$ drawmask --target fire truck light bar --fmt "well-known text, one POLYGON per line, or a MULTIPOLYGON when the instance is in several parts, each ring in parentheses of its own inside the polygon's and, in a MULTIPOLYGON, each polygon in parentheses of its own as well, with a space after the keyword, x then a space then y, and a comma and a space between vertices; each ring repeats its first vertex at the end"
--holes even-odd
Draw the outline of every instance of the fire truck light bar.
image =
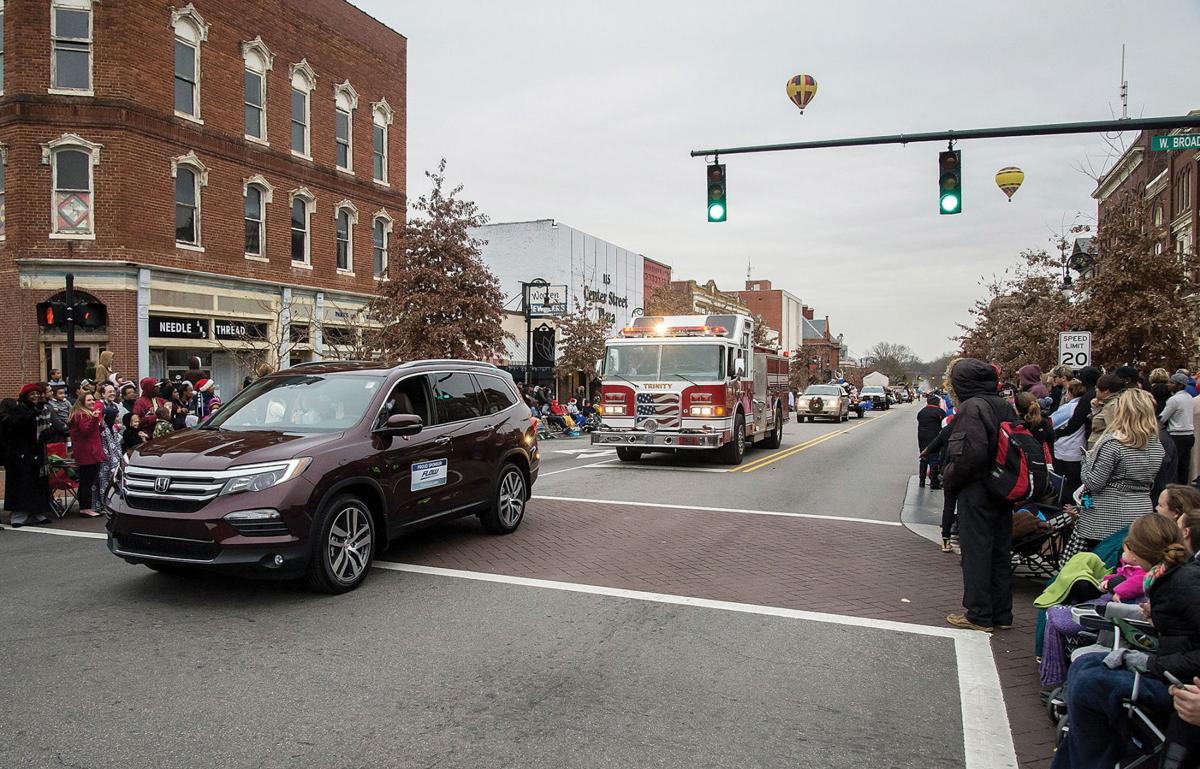
POLYGON ((661 324, 653 328, 643 327, 626 327, 621 330, 621 336, 625 337, 670 336, 724 336, 728 330, 722 326, 666 326, 661 324))

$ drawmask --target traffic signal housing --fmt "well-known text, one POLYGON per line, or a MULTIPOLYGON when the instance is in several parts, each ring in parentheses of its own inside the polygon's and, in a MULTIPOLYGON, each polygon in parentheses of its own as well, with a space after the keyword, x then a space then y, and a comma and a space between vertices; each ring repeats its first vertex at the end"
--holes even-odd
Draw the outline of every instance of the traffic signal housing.
POLYGON ((962 210, 961 172, 961 152, 956 150, 939 152, 939 213, 943 215, 959 214, 962 210))
POLYGON ((74 313, 74 321, 79 327, 87 329, 101 328, 107 325, 106 305, 96 302, 76 302, 74 313))
POLYGON ((43 328, 65 328, 67 319, 67 306, 65 302, 52 301, 42 302, 37 304, 37 313, 39 326, 43 328))
POLYGON ((727 217, 726 186, 725 164, 710 164, 707 168, 708 191, 707 202, 707 221, 712 222, 725 222, 727 217))

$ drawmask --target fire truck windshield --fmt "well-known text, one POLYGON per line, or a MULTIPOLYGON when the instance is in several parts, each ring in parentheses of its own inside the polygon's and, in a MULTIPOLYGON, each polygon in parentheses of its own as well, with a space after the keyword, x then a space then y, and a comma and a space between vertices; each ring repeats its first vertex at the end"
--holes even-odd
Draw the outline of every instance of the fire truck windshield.
POLYGON ((654 381, 680 376, 687 379, 706 380, 721 380, 725 377, 723 346, 708 344, 649 344, 615 345, 607 349, 604 365, 604 375, 634 381, 654 381))

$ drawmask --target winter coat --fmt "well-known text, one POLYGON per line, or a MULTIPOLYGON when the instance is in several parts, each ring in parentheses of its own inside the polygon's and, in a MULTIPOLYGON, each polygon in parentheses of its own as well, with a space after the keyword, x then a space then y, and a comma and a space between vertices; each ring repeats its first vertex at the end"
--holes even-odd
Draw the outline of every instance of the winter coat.
POLYGON ((1157 382, 1150 385, 1149 391, 1155 399, 1156 407, 1156 416, 1162 413, 1162 411, 1171 395, 1168 385, 1165 383, 1157 382))
POLYGON ((1077 372, 1077 378, 1089 388, 1086 394, 1081 397, 1071 418, 1065 423, 1060 425, 1056 424, 1056 436, 1060 438, 1073 434, 1081 427, 1085 427, 1085 435, 1090 434, 1091 401, 1096 397, 1095 387, 1100 375, 1099 369, 1086 365, 1077 372))
POLYGON ((71 404, 66 400, 50 400, 49 405, 51 416, 51 422, 55 432, 63 439, 69 435, 68 426, 71 404))
POLYGON ((939 406, 927 405, 917 413, 917 439, 919 449, 924 450, 938 435, 942 428, 942 422, 947 415, 939 406))
POLYGON ((997 395, 998 373, 991 365, 977 359, 963 358, 951 363, 949 391, 956 404, 954 427, 949 437, 943 473, 943 482, 948 492, 956 494, 972 483, 982 481, 993 460, 997 444, 1000 420, 1017 420, 1015 409, 1003 398, 997 395))
POLYGON ((1151 619, 1159 639, 1159 649, 1148 658, 1147 666, 1150 672, 1160 677, 1166 669, 1182 681, 1189 681, 1200 674, 1200 566, 1191 562, 1169 569, 1152 583, 1147 594, 1151 608, 1151 619))
POLYGON ((151 377, 146 377, 140 380, 141 396, 134 402, 133 411, 140 419, 140 429, 148 434, 152 434, 157 417, 156 409, 164 401, 158 396, 157 387, 157 380, 151 377))
POLYGON ((1020 390, 1029 392, 1039 399, 1049 396, 1049 391, 1041 380, 1042 374, 1041 367, 1037 364, 1029 364, 1018 369, 1018 377, 1020 390))
POLYGON ((72 455, 77 465, 82 466, 98 464, 104 462, 104 454, 100 432, 103 421, 101 415, 94 413, 75 412, 68 423, 70 434, 72 455))
POLYGON ((48 511, 49 494, 46 478, 42 471, 45 463, 44 445, 38 440, 37 422, 38 412, 25 403, 20 402, 4 416, 4 438, 7 450, 5 456, 5 509, 11 512, 20 512, 30 514, 43 514, 48 511))
POLYGON ((1036 425, 1030 425, 1026 422, 1026 426, 1030 431, 1032 435, 1042 443, 1048 445, 1052 458, 1054 454, 1055 434, 1052 419, 1048 416, 1043 415, 1041 421, 1036 425))
POLYGON ((1082 472, 1083 488, 1092 497, 1093 507, 1080 509, 1074 530, 1084 539, 1102 540, 1131 524, 1140 516, 1154 512, 1154 504, 1150 497, 1150 491, 1162 465, 1164 450, 1159 440, 1151 440, 1143 449, 1135 449, 1124 444, 1111 433, 1100 438, 1095 447, 1085 456, 1082 472))

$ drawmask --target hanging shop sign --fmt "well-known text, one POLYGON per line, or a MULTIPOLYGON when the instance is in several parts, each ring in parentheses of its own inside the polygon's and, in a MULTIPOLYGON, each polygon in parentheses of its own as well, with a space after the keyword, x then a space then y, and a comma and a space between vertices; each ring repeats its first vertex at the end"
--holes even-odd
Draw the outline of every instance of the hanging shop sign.
POLYGON ((149 336, 160 338, 193 339, 207 339, 209 335, 209 320, 201 318, 150 315, 149 320, 149 336))
POLYGON ((255 341, 265 339, 267 334, 267 324, 263 322, 253 322, 237 320, 213 320, 215 338, 219 340, 240 340, 255 341))
POLYGON ((555 347, 555 329, 546 324, 542 324, 532 330, 532 349, 531 363, 533 367, 550 367, 555 365, 556 352, 555 347))

